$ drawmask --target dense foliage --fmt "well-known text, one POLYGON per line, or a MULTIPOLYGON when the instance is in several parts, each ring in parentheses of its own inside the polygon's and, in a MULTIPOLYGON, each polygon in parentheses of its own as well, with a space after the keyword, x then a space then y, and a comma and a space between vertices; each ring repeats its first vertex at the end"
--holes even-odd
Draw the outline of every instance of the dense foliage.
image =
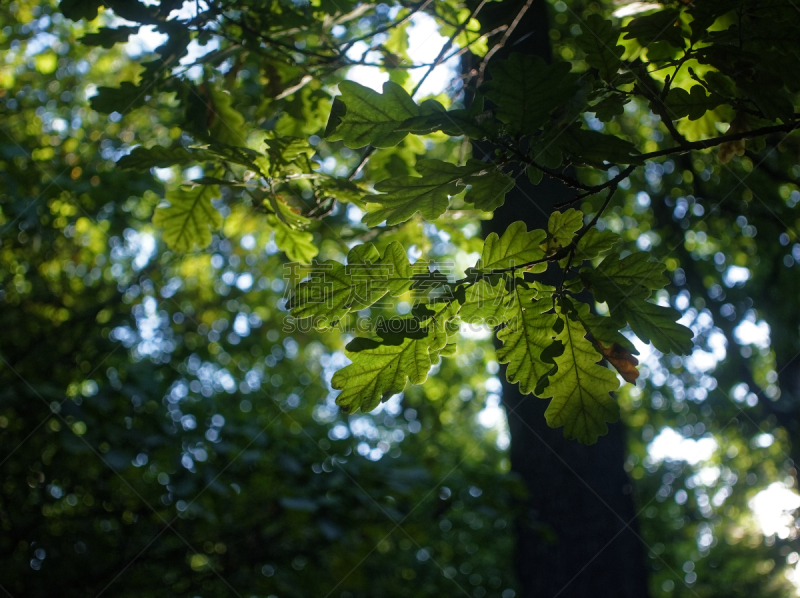
POLYGON ((3 587, 13 595, 81 594, 415 596, 458 592, 513 597, 509 526, 521 489, 507 471, 502 442, 476 420, 486 402, 497 402, 499 362, 522 391, 550 400, 546 421, 582 443, 593 443, 622 412, 631 431, 629 461, 651 558, 653 595, 785 595, 784 564, 797 562, 794 525, 763 539, 749 515, 748 500, 771 483, 794 484, 796 473, 784 450, 796 450, 800 410, 790 377, 798 345, 796 250, 797 156, 798 24, 792 3, 768 1, 673 3, 620 19, 598 4, 554 3, 554 63, 521 54, 493 59, 520 15, 487 32, 479 22, 484 3, 425 2, 395 7, 348 2, 276 3, 68 0, 12 3, 2 12, 2 248, 2 504, 3 587), (522 222, 480 240, 478 223, 501 205, 518 177, 559 179, 575 189, 574 199, 550 214, 546 230, 527 230, 522 222), (679 460, 657 460, 646 445, 667 426, 717 447, 698 472, 679 460), (425 13, 447 40, 433 62, 414 62, 408 28, 425 13), (470 53, 474 64, 446 93, 419 99, 423 79, 450 59, 470 53), (772 339, 736 350, 743 323, 761 322, 767 309, 772 339), (131 59, 122 45, 144 27, 161 34, 163 44, 131 59), (389 75, 380 91, 346 79, 350 68, 369 64, 389 75), (497 332, 497 352, 479 332, 488 324, 497 332))

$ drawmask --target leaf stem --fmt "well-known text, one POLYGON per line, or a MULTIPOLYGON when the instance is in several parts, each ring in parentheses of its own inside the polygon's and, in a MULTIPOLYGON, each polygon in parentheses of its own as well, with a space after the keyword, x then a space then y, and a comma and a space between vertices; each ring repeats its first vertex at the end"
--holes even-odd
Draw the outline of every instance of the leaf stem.
POLYGON ((554 208, 558 209, 572 204, 613 186, 616 188, 620 182, 630 175, 635 170, 636 166, 634 165, 629 165, 617 175, 603 184, 595 186, 589 190, 571 199, 554 205, 554 208))
MULTIPOLYGON (((559 261, 565 257, 571 256, 574 252, 579 242, 588 231, 596 225, 599 219, 610 203, 617 189, 619 182, 623 179, 619 175, 607 183, 608 193, 603 203, 590 222, 583 226, 578 232, 570 244, 560 249, 549 256, 521 264, 512 266, 505 268, 493 270, 484 274, 487 276, 507 273, 547 262, 559 261)), ((467 282, 463 279, 455 284, 467 282)), ((632 165, 626 171, 633 169, 632 165)))

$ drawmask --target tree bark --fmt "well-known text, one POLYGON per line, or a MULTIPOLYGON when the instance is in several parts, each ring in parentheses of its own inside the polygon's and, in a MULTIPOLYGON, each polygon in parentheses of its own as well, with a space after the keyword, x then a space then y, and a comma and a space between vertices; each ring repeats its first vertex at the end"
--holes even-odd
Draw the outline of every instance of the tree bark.
MULTIPOLYGON (((511 469, 524 480, 529 492, 526 515, 516 523, 516 566, 523 598, 583 597, 598 595, 610 598, 646 598, 648 594, 643 542, 639 539, 631 485, 623 468, 626 451, 624 429, 620 423, 610 426, 610 432, 591 447, 563 439, 563 429, 549 429, 543 416, 548 402, 531 395, 521 395, 517 386, 507 383, 503 366, 503 401, 507 412, 511 438, 511 469)), ((512 222, 523 220, 529 229, 545 228, 553 205, 570 198, 573 192, 559 181, 547 178, 535 187, 522 174, 517 180, 517 186, 507 195, 505 203, 484 226, 484 233, 496 232, 500 235, 512 222)), ((545 0, 534 0, 503 48, 494 58, 501 58, 513 51, 538 55, 550 61, 547 7, 545 0)), ((487 31, 500 22, 508 23, 528 2, 521 0, 486 5, 479 16, 487 31)), ((478 159, 491 155, 491 147, 477 146, 474 154, 478 159)))

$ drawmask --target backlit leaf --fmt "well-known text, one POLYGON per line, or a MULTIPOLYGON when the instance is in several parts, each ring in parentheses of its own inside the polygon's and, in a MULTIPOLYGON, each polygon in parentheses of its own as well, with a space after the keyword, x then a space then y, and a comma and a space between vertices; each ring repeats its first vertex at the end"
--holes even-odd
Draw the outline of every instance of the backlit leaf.
POLYGON ((449 197, 463 190, 461 179, 476 171, 474 166, 458 166, 438 160, 419 160, 415 167, 421 176, 409 176, 397 177, 380 182, 374 188, 386 194, 369 196, 368 212, 361 220, 369 226, 374 226, 384 221, 391 225, 406 221, 418 212, 428 221, 433 221, 445 212, 449 204, 449 197))
POLYGON ((577 244, 575 254, 573 260, 573 264, 579 264, 583 261, 592 259, 610 249, 619 241, 620 237, 614 232, 607 230, 600 231, 595 228, 591 228, 583 236, 577 244))
POLYGON ((297 285, 287 305, 294 317, 299 319, 312 318, 313 325, 319 329, 326 329, 342 319, 347 313, 368 307, 387 295, 395 297, 410 289, 415 275, 428 270, 424 262, 417 262, 412 266, 409 262, 405 251, 397 241, 387 247, 382 257, 372 243, 357 245, 348 252, 346 265, 332 260, 319 264, 312 264, 308 278, 297 285))
MULTIPOLYGON (((519 221, 510 225, 504 232, 502 236, 492 233, 486 238, 480 259, 475 268, 484 272, 503 269, 542 259, 544 255, 544 251, 540 245, 546 237, 545 230, 535 230, 528 232, 524 222, 519 221)), ((539 264, 530 271, 544 271, 545 264, 539 264)))
POLYGON ((162 230, 162 237, 170 248, 179 251, 191 251, 195 246, 202 248, 208 246, 211 241, 211 231, 219 229, 222 223, 222 216, 212 205, 212 200, 220 197, 219 188, 215 185, 200 185, 192 188, 180 187, 166 195, 169 206, 159 206, 155 211, 153 218, 153 224, 162 230))
POLYGON ((651 261, 649 253, 641 252, 636 252, 620 260, 618 254, 614 253, 607 256, 595 270, 585 269, 581 272, 581 278, 594 295, 597 301, 611 303, 615 297, 621 294, 626 295, 634 294, 645 297, 649 296, 651 291, 663 288, 668 283, 663 273, 665 267, 663 263, 651 261))
POLYGON ((686 355, 692 352, 693 345, 692 340, 693 332, 688 328, 676 322, 681 316, 680 312, 670 307, 661 306, 635 297, 627 297, 612 309, 612 314, 617 315, 622 318, 628 323, 635 334, 644 342, 652 342, 653 346, 663 353, 673 353, 679 355, 686 355))
POLYGON ((545 413, 548 425, 552 427, 564 427, 564 436, 569 439, 575 439, 584 444, 593 444, 599 436, 607 432, 607 423, 616 421, 619 417, 619 407, 609 394, 620 387, 616 375, 608 369, 598 364, 600 354, 585 337, 586 331, 581 322, 571 318, 566 308, 558 306, 558 316, 564 327, 555 339, 564 345, 564 352, 554 359, 558 370, 551 375, 543 396, 552 398, 545 413))
POLYGON ((543 244, 543 248, 547 255, 551 255, 560 249, 571 244, 576 232, 583 226, 583 213, 577 210, 571 208, 562 213, 559 211, 554 211, 550 216, 548 222, 548 227, 546 240, 543 244))
POLYGON ((519 383, 520 393, 527 394, 533 392, 540 378, 549 372, 553 364, 544 362, 541 357, 542 351, 553 343, 554 332, 553 327, 557 319, 557 315, 543 313, 553 308, 552 301, 544 300, 536 301, 531 299, 535 293, 518 285, 517 293, 516 309, 508 315, 505 327, 497 333, 497 338, 504 344, 497 348, 496 355, 499 363, 507 363, 507 380, 512 383, 519 383))
MULTIPOLYGON (((400 130, 400 126, 405 120, 420 115, 420 109, 405 90, 399 85, 391 81, 384 82, 382 94, 352 81, 343 81, 338 85, 341 92, 340 101, 346 106, 346 112, 340 116, 338 125, 328 139, 332 140, 343 140, 347 147, 358 148, 369 145, 382 148, 395 146, 406 137, 408 132, 400 130)), ((341 104, 336 113, 341 112, 341 104)))
MULTIPOLYGON (((426 335, 419 338, 405 337, 400 344, 389 344, 373 341, 369 346, 358 351, 352 351, 351 343, 345 353, 354 362, 334 374, 330 384, 333 388, 342 391, 335 401, 346 414, 360 409, 365 412, 370 411, 379 405, 381 401, 403 391, 408 380, 413 384, 420 384, 425 381, 431 366, 430 341, 426 335)), ((355 339, 359 341, 366 341, 370 339, 355 339)))
POLYGON ((464 183, 471 185, 471 189, 465 195, 465 202, 473 204, 478 209, 489 212, 493 211, 503 204, 507 193, 514 188, 515 180, 497 168, 487 165, 485 172, 478 175, 473 175, 463 179, 464 183))
POLYGON ((312 233, 294 229, 284 223, 276 217, 271 221, 275 231, 275 243, 279 249, 285 253, 290 260, 304 264, 310 264, 313 258, 318 254, 319 250, 314 242, 314 238, 312 233))

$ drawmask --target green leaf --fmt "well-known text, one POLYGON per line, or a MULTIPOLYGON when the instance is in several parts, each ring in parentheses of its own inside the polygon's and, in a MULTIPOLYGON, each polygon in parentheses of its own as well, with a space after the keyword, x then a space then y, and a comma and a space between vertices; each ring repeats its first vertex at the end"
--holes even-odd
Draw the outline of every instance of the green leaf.
POLYGON ((543 177, 543 171, 530 165, 526 167, 526 173, 529 181, 534 185, 538 185, 542 181, 543 177))
POLYGON ((643 48, 657 41, 664 41, 676 48, 683 49, 685 45, 684 37, 681 29, 680 16, 680 11, 675 9, 666 9, 651 14, 634 18, 623 30, 627 33, 624 39, 636 39, 643 48))
POLYGON ((97 88, 97 94, 90 99, 91 108, 99 112, 109 114, 114 112, 118 112, 124 114, 144 104, 145 100, 146 91, 130 82, 121 82, 119 88, 104 87, 102 86, 97 88))
POLYGON ((489 62, 489 70, 492 79, 484 84, 481 88, 486 97, 498 106, 497 115, 500 120, 507 124, 510 131, 515 134, 532 135, 548 120, 550 114, 560 105, 572 97, 576 90, 575 84, 576 76, 569 72, 571 67, 569 63, 563 62, 548 65, 540 58, 529 55, 514 53, 505 60, 489 62))
POLYGON ((469 164, 475 163, 477 167, 484 166, 483 172, 472 175, 462 180, 466 184, 471 185, 471 189, 466 193, 464 201, 473 204, 476 208, 490 213, 504 204, 505 196, 515 185, 515 180, 497 168, 493 167, 486 163, 482 163, 475 160, 470 160, 469 164))
POLYGON ((620 60, 625 50, 623 46, 617 44, 620 34, 610 21, 604 19, 596 14, 591 14, 582 24, 583 33, 577 37, 575 41, 580 49, 584 51, 586 55, 585 60, 589 65, 598 69, 601 78, 607 81, 612 81, 620 66, 620 60))
POLYGON ((93 20, 97 17, 99 8, 104 5, 103 0, 62 0, 59 6, 60 11, 68 18, 74 21, 82 19, 93 20))
MULTIPOLYGON (((476 269, 485 272, 503 269, 535 261, 544 258, 544 251, 540 245, 547 235, 544 230, 535 230, 528 232, 524 222, 519 221, 511 224, 500 238, 496 233, 491 233, 485 240, 481 257, 476 265, 476 269)), ((529 271, 540 272, 546 268, 546 264, 539 264, 529 271)))
POLYGON ((449 197, 458 193, 464 188, 461 179, 471 174, 476 170, 476 166, 457 166, 441 160, 418 160, 415 168, 421 176, 404 176, 385 180, 375 185, 375 189, 386 194, 369 196, 367 208, 368 212, 361 220, 370 227, 385 221, 390 225, 406 221, 418 212, 428 221, 434 221, 445 212, 449 204, 449 197))
POLYGON ((670 117, 674 120, 688 116, 690 120, 697 120, 703 117, 708 110, 713 110, 723 102, 722 98, 713 94, 708 96, 703 86, 699 85, 692 86, 690 93, 680 88, 674 88, 669 91, 665 100, 665 104, 668 110, 670 117))
POLYGON ((452 328, 448 325, 456 315, 459 305, 455 302, 437 305, 421 320, 414 318, 394 318, 390 327, 393 332, 383 335, 383 340, 358 338, 347 345, 345 354, 354 362, 335 373, 331 382, 333 388, 342 391, 335 401, 346 414, 358 409, 369 411, 391 396, 403 391, 408 379, 413 384, 420 384, 425 381, 431 366, 438 361, 440 353, 453 354, 455 346, 448 348, 448 337, 457 332, 457 327, 452 328))
MULTIPOLYGON (((536 164, 552 169, 560 167, 563 161, 563 155, 559 144, 560 130, 554 130, 549 134, 545 133, 543 136, 536 138, 537 141, 531 150, 529 156, 536 164)), ((539 174, 539 180, 541 180, 543 172, 539 174)))
POLYGON ((316 257, 319 251, 314 242, 314 238, 312 233, 298 230, 292 228, 275 217, 271 217, 270 222, 274 229, 275 233, 275 242, 278 248, 285 253, 290 260, 304 264, 310 264, 313 258, 316 257))
POLYGON ((420 384, 424 382, 432 364, 430 349, 430 340, 426 335, 421 338, 404 338, 400 344, 389 344, 373 341, 369 344, 364 342, 371 339, 356 339, 359 343, 354 347, 352 342, 344 353, 354 362, 334 374, 331 383, 332 388, 342 391, 335 401, 346 414, 360 409, 365 412, 373 410, 382 401, 403 391, 408 379, 413 384, 420 384), (357 347, 359 351, 351 351, 357 347))
POLYGON ((265 139, 264 144, 270 158, 274 162, 283 166, 288 166, 304 157, 311 158, 317 150, 305 139, 287 136, 279 137, 265 139))
POLYGON ((348 266, 331 260, 322 264, 312 263, 311 271, 307 279, 297 285, 287 305, 293 316, 299 319, 312 318, 312 325, 319 330, 324 330, 340 321, 349 311, 357 311, 371 305, 387 293, 385 286, 377 285, 380 274, 377 268, 372 268, 366 264, 362 253, 365 248, 375 254, 370 256, 377 263, 379 255, 373 245, 368 243, 353 248, 348 255, 348 266), (366 266, 360 269, 361 277, 353 278, 353 266, 366 266), (372 280, 374 276, 376 285, 372 280))
POLYGON ((212 205, 211 200, 220 197, 219 188, 215 185, 204 185, 191 188, 181 187, 167 194, 166 198, 170 205, 156 208, 153 218, 153 224, 162 230, 162 237, 171 249, 179 251, 191 251, 195 245, 201 248, 208 246, 211 241, 211 231, 219 229, 222 223, 222 216, 212 205))
POLYGON ((126 43, 130 35, 138 33, 139 27, 120 26, 116 28, 102 27, 95 33, 88 33, 79 39, 82 44, 93 46, 100 46, 107 49, 111 48, 117 43, 126 43))
POLYGON ((165 168, 176 165, 185 166, 193 163, 198 160, 198 156, 184 148, 179 146, 175 147, 165 147, 157 145, 151 148, 139 147, 134 148, 131 153, 120 158, 117 162, 117 166, 124 169, 133 169, 146 171, 154 167, 161 168, 165 168))
POLYGON ((460 299, 461 307, 458 313, 459 318, 466 324, 479 324, 486 323, 491 326, 496 326, 504 321, 507 308, 509 295, 506 289, 506 284, 503 277, 493 283, 486 279, 479 280, 464 290, 464 297, 460 299))
POLYGON ((586 331, 580 321, 572 319, 564 306, 558 306, 558 316, 564 326, 556 338, 564 347, 563 353, 554 359, 558 371, 551 375, 543 396, 552 398, 545 413, 545 417, 549 426, 554 428, 563 426, 565 438, 575 439, 584 444, 593 444, 599 436, 607 433, 607 422, 615 422, 619 417, 619 407, 609 394, 620 386, 616 375, 608 369, 598 364, 600 355, 585 337, 586 331))
POLYGON ((613 135, 604 134, 597 131, 582 129, 577 125, 568 128, 557 138, 556 142, 561 151, 569 156, 571 162, 575 164, 585 164, 601 167, 606 164, 625 164, 640 163, 639 152, 632 143, 613 135))
POLYGON ((591 290, 597 301, 613 303, 615 297, 624 294, 648 297, 652 291, 666 287, 667 280, 663 273, 665 267, 663 263, 650 261, 648 253, 641 252, 631 254, 620 261, 618 254, 610 254, 603 260, 595 270, 585 269, 580 273, 586 287, 591 290))
POLYGON ((208 131, 211 139, 218 143, 236 146, 245 146, 247 135, 245 127, 245 120, 241 113, 234 109, 232 105, 232 96, 228 92, 213 86, 207 85, 206 112, 208 116, 208 131))
POLYGON ((547 255, 551 255, 560 249, 569 245, 572 241, 576 232, 582 228, 583 224, 583 213, 575 209, 571 208, 563 213, 559 211, 555 211, 549 216, 546 241, 542 244, 542 248, 547 255))
POLYGON ((617 344, 633 354, 638 354, 634 344, 625 336, 620 331, 620 323, 618 319, 606 316, 602 316, 591 313, 588 305, 581 302, 574 302, 574 306, 577 312, 577 316, 581 321, 589 334, 597 341, 608 347, 617 344))
POLYGON ((391 81, 384 82, 383 95, 352 81, 344 81, 339 84, 341 102, 346 105, 346 113, 340 117, 340 122, 328 140, 343 140, 346 147, 359 148, 370 144, 379 148, 393 147, 405 138, 408 132, 400 129, 401 124, 408 119, 420 115, 420 110, 409 94, 399 85, 391 81))
POLYGON ((432 365, 437 362, 439 353, 445 348, 448 343, 450 337, 454 336, 458 333, 460 328, 456 320, 461 305, 456 299, 435 304, 430 314, 420 320, 420 327, 425 333, 428 338, 429 346, 429 353, 432 365))
POLYGON ((623 95, 613 94, 607 97, 592 107, 592 109, 599 120, 603 122, 610 122, 616 116, 624 115, 624 106, 627 102, 623 95))
POLYGON ((717 71, 709 70, 704 76, 705 81, 711 91, 729 97, 733 97, 736 93, 736 85, 731 78, 717 71))
POLYGON ((342 121, 342 117, 346 114, 347 110, 345 103, 341 99, 341 95, 334 98, 331 108, 331 111, 329 117, 324 133, 324 138, 330 138, 336 129, 342 121))
POLYGON ((586 232, 577 244, 575 254, 573 260, 573 264, 579 264, 583 261, 592 259, 612 248, 620 239, 619 235, 609 230, 600 231, 593 227, 586 232))
POLYGON ((341 320, 348 312, 361 310, 372 305, 386 295, 395 297, 412 288, 414 275, 428 271, 427 266, 423 261, 410 265, 406 253, 400 243, 392 242, 386 249, 382 258, 372 243, 361 244, 351 249, 347 257, 347 265, 331 260, 321 264, 313 263, 308 278, 297 285, 287 306, 296 319, 312 318, 314 327, 324 330, 341 320))
POLYGON ((647 343, 652 342, 653 346, 664 354, 671 352, 680 355, 687 355, 692 352, 693 344, 692 339, 694 335, 690 329, 676 322, 681 318, 680 312, 670 307, 665 307, 646 301, 642 297, 628 296, 615 307, 612 307, 612 314, 626 320, 633 331, 642 341, 647 343))
POLYGON ((439 110, 431 110, 418 116, 410 118, 403 122, 398 130, 404 130, 419 135, 429 134, 437 130, 451 136, 465 136, 477 140, 489 138, 496 136, 498 132, 498 123, 484 111, 484 98, 478 95, 467 109, 460 109, 445 111, 443 107, 439 110))
POLYGON ((388 295, 396 297, 411 289, 414 284, 414 277, 428 272, 427 264, 421 261, 411 265, 406 251, 401 243, 395 241, 389 244, 384 251, 384 255, 379 262, 387 279, 388 295))
POLYGON ((787 123, 794 122, 794 108, 791 96, 780 85, 775 78, 766 73, 758 73, 752 82, 744 78, 737 79, 737 86, 748 95, 763 113, 766 118, 771 120, 780 119, 787 123))
POLYGON ((586 287, 590 289, 596 300, 607 303, 618 330, 627 323, 638 337, 645 342, 652 342, 656 349, 664 353, 687 354, 691 352, 693 334, 690 329, 677 323, 681 316, 680 312, 674 309, 657 305, 646 301, 653 291, 664 287, 667 281, 663 274, 664 267, 662 263, 649 261, 649 253, 634 253, 621 260, 617 254, 612 254, 606 257, 596 270, 583 269, 580 276, 586 287))
POLYGON ((557 315, 543 313, 553 308, 552 301, 544 300, 538 301, 532 300, 535 292, 517 285, 515 308, 508 316, 506 326, 498 332, 497 337, 503 344, 497 348, 496 355, 499 363, 508 364, 506 373, 508 381, 512 383, 519 383, 520 392, 526 395, 533 392, 539 380, 551 370, 552 364, 544 362, 541 357, 542 351, 553 343, 554 332, 553 327, 557 319, 557 315))

